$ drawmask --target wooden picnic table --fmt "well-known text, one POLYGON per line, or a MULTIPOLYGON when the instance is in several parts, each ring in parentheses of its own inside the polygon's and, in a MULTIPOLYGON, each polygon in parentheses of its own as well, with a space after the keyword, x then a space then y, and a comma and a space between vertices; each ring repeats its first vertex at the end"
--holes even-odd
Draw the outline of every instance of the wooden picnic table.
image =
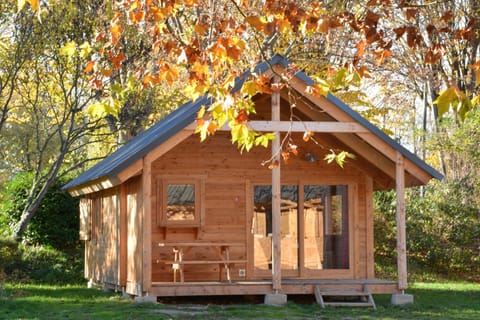
POLYGON ((184 282, 184 265, 199 265, 218 264, 220 269, 220 282, 222 279, 223 268, 226 273, 226 280, 231 283, 230 267, 237 263, 245 263, 248 261, 241 259, 230 259, 230 248, 234 246, 243 246, 244 244, 240 242, 196 241, 174 241, 176 242, 168 241, 161 241, 157 243, 159 247, 172 247, 173 260, 157 260, 158 263, 163 263, 168 265, 172 265, 174 283, 177 282, 177 272, 180 277, 180 282, 184 282), (199 247, 207 248, 216 254, 216 258, 214 259, 189 260, 185 258, 192 249, 199 247))

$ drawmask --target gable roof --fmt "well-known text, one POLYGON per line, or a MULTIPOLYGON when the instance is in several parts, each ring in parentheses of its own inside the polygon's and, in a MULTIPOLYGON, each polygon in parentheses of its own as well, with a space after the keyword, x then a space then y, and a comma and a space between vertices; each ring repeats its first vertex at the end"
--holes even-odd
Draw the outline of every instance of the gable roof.
MULTIPOLYGON (((73 189, 103 179, 115 180, 117 175, 145 156, 156 147, 160 145, 195 121, 198 112, 201 107, 210 103, 210 100, 206 97, 202 97, 193 102, 189 102, 181 106, 151 127, 138 135, 107 157, 64 186, 63 189, 73 189)), ((377 137, 408 159, 432 177, 441 180, 443 176, 415 155, 386 134, 364 118, 358 113, 334 96, 329 93, 326 98, 337 107, 363 126, 377 137)), ((265 72, 273 66, 279 65, 287 70, 289 63, 286 59, 279 55, 275 55, 273 58, 266 62, 259 63, 254 69, 254 73, 261 74, 265 72)), ((237 92, 242 86, 244 81, 252 73, 249 71, 244 73, 242 77, 237 79, 232 92, 237 92)), ((307 85, 313 85, 314 81, 303 72, 299 71, 294 75, 307 85)))

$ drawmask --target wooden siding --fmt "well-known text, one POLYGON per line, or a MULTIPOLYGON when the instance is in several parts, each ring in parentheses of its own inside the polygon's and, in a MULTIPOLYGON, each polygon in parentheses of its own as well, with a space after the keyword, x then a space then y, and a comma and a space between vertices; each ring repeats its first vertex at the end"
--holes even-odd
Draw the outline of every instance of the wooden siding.
POLYGON ((92 195, 88 198, 90 202, 91 233, 90 240, 86 241, 85 248, 86 252, 85 259, 85 274, 86 278, 97 283, 102 283, 115 286, 120 285, 120 215, 119 188, 115 188, 104 192, 100 192, 92 195))
MULTIPOLYGON (((228 133, 219 133, 201 144, 197 135, 188 138, 158 159, 152 162, 151 170, 152 174, 152 212, 151 219, 152 235, 152 282, 173 282, 172 266, 158 261, 172 259, 172 248, 158 246, 158 241, 216 241, 239 242, 240 246, 231 247, 230 259, 247 260, 247 264, 235 264, 231 271, 232 280, 247 280, 255 278, 252 267, 252 256, 253 244, 249 236, 252 218, 252 184, 271 184, 271 171, 260 163, 270 158, 270 150, 259 147, 250 152, 241 153, 232 145, 228 133), (191 177, 205 176, 204 215, 201 226, 183 227, 167 227, 159 225, 158 199, 157 190, 158 179, 168 175, 191 177), (239 276, 239 269, 246 270, 246 277, 239 276)), ((292 156, 288 165, 282 165, 281 184, 315 183, 313 184, 345 184, 349 186, 350 199, 350 262, 351 270, 347 272, 343 270, 324 270, 320 272, 303 272, 295 277, 311 278, 322 277, 329 279, 342 278, 365 278, 372 273, 366 270, 373 267, 373 256, 366 242, 371 240, 366 234, 370 224, 371 214, 367 214, 367 207, 371 205, 366 197, 371 197, 371 181, 351 163, 356 160, 350 160, 343 169, 335 164, 328 164, 322 159, 328 151, 312 142, 304 143, 301 134, 294 134, 293 138, 300 152, 298 157, 292 156), (314 153, 319 161, 311 163, 303 159, 306 152, 314 153)), ((185 281, 219 281, 219 265, 209 264, 207 265, 185 265, 185 281)), ((189 251, 190 259, 213 259, 213 252, 208 248, 194 248, 189 251)))
POLYGON ((126 235, 127 240, 126 247, 126 292, 130 294, 141 295, 143 290, 142 285, 142 251, 143 245, 142 236, 142 229, 141 218, 143 205, 142 184, 141 177, 136 177, 125 183, 126 211, 126 235))

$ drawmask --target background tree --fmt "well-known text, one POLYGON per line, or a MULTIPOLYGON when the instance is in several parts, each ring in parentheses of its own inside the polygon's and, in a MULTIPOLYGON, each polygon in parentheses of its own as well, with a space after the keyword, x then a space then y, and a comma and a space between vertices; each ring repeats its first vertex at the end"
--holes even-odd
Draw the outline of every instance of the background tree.
POLYGON ((0 5, 0 10, 3 14, 0 17, 0 132, 1 132, 9 112, 14 94, 16 79, 24 63, 28 58, 29 53, 28 48, 33 35, 32 23, 17 23, 28 16, 27 20, 31 20, 30 14, 22 13, 15 16, 12 11, 12 2, 2 2, 0 5))
MULTIPOLYGON (((12 85, 13 91, 0 142, 5 161, 3 165, 10 168, 9 172, 27 171, 32 172, 33 178, 23 205, 23 209, 17 224, 12 229, 12 234, 16 239, 22 236, 48 190, 59 176, 88 162, 87 146, 100 138, 91 135, 98 126, 98 122, 89 120, 86 116, 87 106, 92 103, 95 93, 88 89, 84 71, 85 63, 90 55, 91 48, 89 42, 93 32, 95 14, 99 3, 95 1, 74 1, 66 3, 61 1, 49 3, 55 10, 45 10, 40 14, 41 22, 27 9, 18 14, 6 11, 4 23, 8 25, 15 24, 16 28, 31 30, 30 40, 24 50, 29 54, 24 56, 12 85)), ((7 39, 13 46, 24 38, 17 38, 15 33, 11 33, 7 39)))

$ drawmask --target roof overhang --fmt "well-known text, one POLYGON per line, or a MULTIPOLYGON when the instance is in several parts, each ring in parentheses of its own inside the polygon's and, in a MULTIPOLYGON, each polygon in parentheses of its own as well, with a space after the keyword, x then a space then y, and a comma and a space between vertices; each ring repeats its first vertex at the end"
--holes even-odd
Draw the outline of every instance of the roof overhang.
MULTIPOLYGON (((296 103, 296 108, 304 117, 303 121, 287 121, 253 120, 247 123, 251 129, 263 132, 300 132, 309 131, 322 133, 322 139, 357 155, 358 159, 350 162, 373 178, 375 189, 389 189, 395 187, 395 165, 398 153, 404 158, 405 172, 405 186, 414 186, 427 184, 432 178, 440 179, 444 178, 439 173, 391 138, 333 95, 321 96, 309 94, 309 87, 315 83, 304 72, 295 72, 293 76, 288 76, 288 87, 282 88, 281 97, 284 103, 289 103, 290 90, 294 90, 300 98, 296 103)), ((152 161, 170 150, 192 134, 195 129, 197 112, 203 106, 212 102, 209 98, 203 97, 194 102, 190 102, 180 107, 158 123, 135 138, 98 164, 64 187, 73 195, 83 195, 117 186, 131 178, 142 173, 145 161, 152 161)), ((267 63, 260 63, 253 72, 269 77, 290 73, 287 60, 279 56, 275 56, 267 63)), ((242 77, 237 79, 233 92, 238 92, 251 73, 247 71, 242 77)), ((227 126, 220 130, 230 130, 227 126)))

